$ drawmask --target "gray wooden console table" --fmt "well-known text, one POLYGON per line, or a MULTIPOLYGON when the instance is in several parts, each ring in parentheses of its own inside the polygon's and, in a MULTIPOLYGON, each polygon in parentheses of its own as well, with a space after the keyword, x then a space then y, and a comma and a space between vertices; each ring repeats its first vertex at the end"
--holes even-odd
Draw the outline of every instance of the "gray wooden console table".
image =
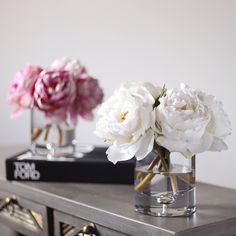
POLYGON ((161 218, 142 215, 135 212, 133 206, 133 186, 117 185, 62 183, 16 182, 10 182, 5 180, 5 172, 4 161, 6 157, 20 150, 20 147, 0 148, 0 199, 14 195, 12 202, 13 206, 0 212, 0 236, 17 235, 42 235, 70 236, 79 235, 78 231, 85 225, 91 222, 95 224, 100 236, 123 236, 127 235, 140 236, 148 236, 187 235, 193 236, 197 235, 201 236, 206 235, 236 235, 236 191, 201 183, 197 183, 197 203, 198 207, 197 212, 191 218, 161 218), (26 221, 24 219, 26 213, 26 221))

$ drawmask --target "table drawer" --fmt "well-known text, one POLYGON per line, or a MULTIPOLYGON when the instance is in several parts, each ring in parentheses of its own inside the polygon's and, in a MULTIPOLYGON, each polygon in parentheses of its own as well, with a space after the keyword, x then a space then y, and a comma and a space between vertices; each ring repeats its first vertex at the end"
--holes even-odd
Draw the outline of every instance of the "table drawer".
POLYGON ((54 230, 55 236, 84 236, 88 235, 95 236, 127 236, 126 234, 119 232, 109 228, 103 226, 87 220, 70 215, 62 212, 56 211, 54 211, 54 230), (83 230, 87 231, 87 233, 82 233, 83 230))
POLYGON ((28 236, 46 236, 50 235, 48 225, 49 215, 48 209, 44 206, 20 196, 17 196, 12 193, 0 190, 0 223, 2 223, 18 233, 28 236))

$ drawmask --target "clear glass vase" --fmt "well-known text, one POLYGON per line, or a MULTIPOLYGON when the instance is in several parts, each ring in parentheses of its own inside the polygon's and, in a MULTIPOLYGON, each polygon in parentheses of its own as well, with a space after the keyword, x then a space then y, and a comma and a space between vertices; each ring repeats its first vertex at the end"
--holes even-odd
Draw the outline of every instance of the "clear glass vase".
POLYGON ((41 155, 49 157, 52 156, 52 157, 57 156, 68 155, 73 154, 76 142, 75 137, 75 127, 68 121, 63 122, 59 124, 53 122, 45 117, 44 113, 36 109, 32 109, 31 112, 31 149, 34 155, 41 155))
POLYGON ((161 147, 150 153, 147 157, 140 161, 137 160, 135 174, 135 207, 138 212, 149 215, 156 216, 172 217, 173 216, 189 216, 196 211, 195 175, 195 156, 189 159, 179 154, 172 154, 167 150, 161 147))

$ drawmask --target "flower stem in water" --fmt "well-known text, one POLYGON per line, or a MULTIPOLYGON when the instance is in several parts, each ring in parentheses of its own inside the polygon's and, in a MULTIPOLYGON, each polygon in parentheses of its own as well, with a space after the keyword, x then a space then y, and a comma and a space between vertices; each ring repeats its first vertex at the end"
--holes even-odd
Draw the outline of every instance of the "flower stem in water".
POLYGON ((35 128, 31 136, 31 140, 34 141, 39 137, 42 131, 43 130, 39 128, 35 128))
POLYGON ((192 176, 188 174, 183 175, 181 174, 176 174, 176 176, 182 180, 190 186, 192 186, 193 187, 195 183, 195 177, 192 176))
MULTIPOLYGON (((159 156, 156 156, 156 157, 151 163, 147 170, 149 171, 153 170, 153 169, 158 162, 159 162, 160 165, 159 158, 159 156)), ((137 179, 141 179, 144 175, 144 173, 142 172, 138 172, 136 176, 137 179)))
MULTIPOLYGON (((170 176, 169 174, 169 176, 171 183, 172 189, 174 194, 176 194, 178 191, 177 181, 175 176, 170 176)), ((160 155, 160 159, 162 163, 163 167, 166 173, 167 172, 169 171, 169 168, 165 160, 162 155, 160 155)))
POLYGON ((50 124, 46 124, 45 128, 44 141, 47 141, 50 129, 52 125, 50 124))
POLYGON ((62 144, 62 140, 63 136, 62 131, 59 125, 57 125, 58 133, 58 145, 61 145, 62 144))
POLYGON ((141 192, 145 189, 146 186, 150 183, 152 179, 155 175, 153 172, 149 172, 141 182, 135 186, 135 189, 141 192))
MULTIPOLYGON (((146 176, 135 186, 135 190, 137 190, 141 192, 144 190, 147 185, 149 185, 152 179, 155 175, 153 172, 154 167, 157 166, 157 170, 159 171, 161 167, 163 168, 165 172, 167 172, 165 175, 166 175, 170 178, 172 190, 175 195, 178 191, 178 189, 177 180, 175 176, 172 176, 168 173, 169 172, 169 167, 166 161, 166 158, 168 161, 169 155, 169 151, 162 148, 160 148, 156 153, 157 155, 148 168, 148 172, 146 176)), ((140 171, 135 178, 141 179, 143 176, 143 175, 140 171)))
MULTIPOLYGON (((151 163, 147 170, 148 170, 149 173, 146 175, 142 181, 140 181, 140 183, 135 186, 135 189, 141 192, 145 189, 146 186, 150 183, 152 179, 155 175, 153 172, 153 168, 157 165, 158 162, 159 169, 160 165, 159 166, 160 162, 160 159, 158 154, 153 161, 151 163)), ((136 178, 141 179, 143 177, 143 173, 142 172, 138 172, 136 178)))

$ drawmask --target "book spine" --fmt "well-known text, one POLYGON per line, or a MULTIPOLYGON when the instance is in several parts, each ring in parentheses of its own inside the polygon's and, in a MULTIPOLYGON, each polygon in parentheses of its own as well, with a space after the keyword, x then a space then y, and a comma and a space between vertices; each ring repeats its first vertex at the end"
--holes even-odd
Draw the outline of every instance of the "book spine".
POLYGON ((104 163, 100 164, 96 163, 83 163, 77 164, 74 162, 62 162, 40 161, 29 159, 31 160, 18 160, 14 158, 10 158, 6 160, 6 176, 7 180, 22 181, 31 181, 54 182, 75 182, 98 183, 123 184, 134 184, 134 166, 131 164, 127 164, 116 166, 109 163, 104 163))
POLYGON ((11 180, 28 181, 40 181, 41 179, 41 174, 39 169, 38 168, 38 167, 34 161, 24 161, 10 160, 6 160, 6 176, 7 180, 11 180))

